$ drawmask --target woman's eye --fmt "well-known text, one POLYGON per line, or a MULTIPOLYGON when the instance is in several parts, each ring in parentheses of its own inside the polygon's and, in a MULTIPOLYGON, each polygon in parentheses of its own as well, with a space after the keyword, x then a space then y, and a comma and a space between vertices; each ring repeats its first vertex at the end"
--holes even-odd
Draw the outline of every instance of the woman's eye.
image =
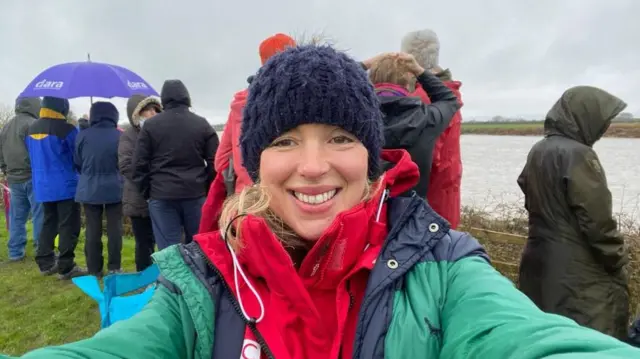
POLYGON ((269 146, 272 147, 285 147, 294 145, 294 144, 293 140, 289 139, 280 139, 275 141, 269 146))
POLYGON ((332 137, 331 141, 336 144, 346 144, 354 142, 354 140, 346 136, 339 135, 341 136, 332 137))

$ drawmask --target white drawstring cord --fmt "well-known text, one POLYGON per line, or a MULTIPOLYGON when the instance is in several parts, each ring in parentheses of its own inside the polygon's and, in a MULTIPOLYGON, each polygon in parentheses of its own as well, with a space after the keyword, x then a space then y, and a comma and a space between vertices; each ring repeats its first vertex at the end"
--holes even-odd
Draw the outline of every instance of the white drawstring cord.
MULTIPOLYGON (((389 190, 387 189, 385 189, 381 197, 378 207, 376 217, 376 222, 379 222, 383 206, 385 201, 389 194, 389 190)), ((365 252, 370 246, 370 243, 367 243, 364 249, 365 252)))
POLYGON ((233 266, 233 273, 235 289, 236 290, 238 302, 243 315, 248 322, 255 322, 256 324, 262 321, 265 315, 265 311, 264 304, 259 294, 255 288, 249 280, 244 272, 241 267, 236 255, 228 241, 226 239, 226 233, 222 233, 222 237, 226 244, 230 252, 232 258, 233 266), (241 296, 239 283, 238 276, 238 272, 256 298, 258 302, 260 309, 260 314, 258 318, 251 318, 245 310, 241 296))
POLYGON ((383 206, 384 203, 389 193, 389 189, 385 189, 382 195, 378 206, 376 218, 376 222, 379 222, 383 206))

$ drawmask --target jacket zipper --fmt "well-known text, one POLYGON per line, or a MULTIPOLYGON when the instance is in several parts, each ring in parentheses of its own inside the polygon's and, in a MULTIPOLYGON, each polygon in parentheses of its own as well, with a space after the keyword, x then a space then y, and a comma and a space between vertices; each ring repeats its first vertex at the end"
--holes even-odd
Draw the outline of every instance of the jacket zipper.
MULTIPOLYGON (((346 289, 349 296, 349 304, 347 314, 347 318, 349 313, 353 307, 355 299, 351 291, 350 285, 350 281, 346 281, 346 289)), ((340 346, 338 354, 339 358, 342 358, 343 344, 343 338, 340 338, 340 346)), ((346 324, 343 333, 343 337, 346 330, 346 324)))
POLYGON ((255 336, 257 341, 261 348, 261 351, 265 354, 268 359, 275 359, 274 355, 268 346, 264 338, 258 330, 255 322, 248 321, 243 314, 239 304, 235 297, 234 297, 230 287, 224 279, 221 273, 204 253, 199 245, 196 246, 198 252, 204 259, 209 268, 213 270, 220 280, 225 289, 228 296, 237 314, 242 318, 245 323, 250 329, 255 336))
POLYGON ((346 284, 346 289, 349 296, 349 303, 348 312, 351 310, 354 304, 355 299, 350 287, 350 281, 347 281, 346 284))

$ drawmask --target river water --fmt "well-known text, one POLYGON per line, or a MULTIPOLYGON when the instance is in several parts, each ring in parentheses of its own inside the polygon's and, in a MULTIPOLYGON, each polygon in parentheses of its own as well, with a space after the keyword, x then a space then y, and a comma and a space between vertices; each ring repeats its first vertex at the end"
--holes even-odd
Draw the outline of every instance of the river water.
MULTIPOLYGON (((526 161, 527 154, 534 143, 542 137, 523 136, 462 135, 461 140, 461 146, 463 162, 462 205, 469 205, 477 207, 490 209, 498 203, 523 203, 523 197, 516 181, 526 161)), ((640 148, 640 139, 602 138, 594 147, 605 171, 613 199, 613 208, 615 213, 623 213, 640 221, 640 162, 638 158, 638 152, 640 148)))
MULTIPOLYGON (((531 147, 541 137, 529 136, 462 135, 461 146, 463 163, 462 204, 492 211, 498 204, 523 205, 523 197, 516 182, 531 147)), ((640 162, 637 157, 640 146, 640 139, 603 138, 594 147, 605 170, 612 195, 614 212, 621 213, 640 220, 640 162)))

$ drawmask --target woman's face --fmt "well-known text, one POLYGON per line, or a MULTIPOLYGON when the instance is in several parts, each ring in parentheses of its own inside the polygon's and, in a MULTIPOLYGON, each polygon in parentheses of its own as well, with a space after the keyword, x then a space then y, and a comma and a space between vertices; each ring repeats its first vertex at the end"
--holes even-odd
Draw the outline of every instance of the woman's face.
POLYGON ((260 182, 271 194, 270 208, 298 235, 305 240, 317 240, 332 222, 338 213, 349 209, 361 202, 367 186, 368 162, 368 151, 353 135, 338 127, 321 124, 304 124, 275 139, 270 146, 262 152, 260 162, 260 182))
POLYGON ((146 106, 140 113, 140 117, 144 119, 147 119, 152 117, 156 115, 157 113, 156 108, 152 106, 146 106))

